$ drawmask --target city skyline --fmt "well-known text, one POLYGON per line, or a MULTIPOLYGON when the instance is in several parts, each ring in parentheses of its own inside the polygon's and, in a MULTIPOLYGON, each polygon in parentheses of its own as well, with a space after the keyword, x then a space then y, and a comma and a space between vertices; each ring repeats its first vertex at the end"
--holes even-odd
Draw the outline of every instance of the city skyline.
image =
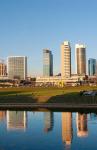
POLYGON ((40 150, 86 150, 97 149, 96 139, 97 135, 96 129, 97 127, 97 53, 97 0, 88 1, 90 0, 0 0, 0 111, 0 150, 14 150, 29 150, 33 149, 40 150))
MULTIPOLYGON (((52 52, 54 55, 54 74, 56 74, 60 72, 60 43, 65 40, 70 40, 71 45, 72 49, 72 64, 74 61, 74 53, 75 49, 74 47, 74 43, 83 43, 88 46, 87 49, 87 59, 91 56, 92 58, 96 58, 97 52, 97 45, 96 43, 97 39, 96 34, 97 36, 97 29, 96 31, 97 21, 96 16, 97 8, 96 10, 97 1, 93 0, 93 2, 88 2, 88 0, 77 1, 77 0, 73 1, 67 0, 69 1, 63 0, 52 0, 54 1, 48 0, 43 0, 40 2, 37 0, 20 0, 22 1, 16 0, 15 1, 9 0, 10 1, 5 0, 0 2, 0 17, 1 21, 0 28, 0 58, 4 58, 11 55, 23 55, 28 56, 29 60, 28 59, 29 65, 29 70, 28 68, 29 75, 34 75, 37 73, 38 75, 42 75, 42 57, 41 53, 42 49, 46 47, 53 50, 52 52), (33 66, 32 68, 32 64, 34 64, 33 66)), ((75 69, 74 66, 73 64, 72 70, 74 73, 75 69)))
MULTIPOLYGON (((75 61, 74 66, 75 68, 74 73, 71 68, 72 68, 73 64, 71 63, 72 57, 71 58, 72 53, 72 49, 71 44, 70 42, 66 40, 65 42, 64 40, 64 42, 60 44, 60 49, 61 57, 60 55, 61 62, 60 71, 61 69, 60 74, 63 77, 67 77, 65 76, 69 77, 73 74, 80 75, 87 75, 94 76, 92 75, 90 75, 89 70, 89 64, 88 64, 90 59, 96 60, 95 61, 95 68, 97 71, 97 59, 92 58, 90 57, 87 61, 87 52, 86 45, 85 45, 81 43, 79 44, 80 43, 75 44, 75 58, 74 63, 75 61), (64 67, 65 65, 65 69, 64 67), (67 76, 66 74, 67 72, 67 76)), ((58 74, 54 74, 53 72, 53 68, 56 66, 53 66, 53 56, 52 51, 46 48, 44 49, 43 50, 43 56, 42 65, 43 65, 41 69, 42 75, 40 76, 48 77, 46 76, 50 77, 49 76, 59 75, 59 72, 58 74)), ((5 65, 5 60, 3 59, 1 59, 2 66, 2 64, 7 66, 7 71, 5 76, 8 75, 9 77, 8 68, 11 68, 9 67, 8 66, 8 58, 15 58, 22 57, 24 58, 25 56, 27 60, 27 56, 20 55, 22 56, 16 55, 18 56, 8 56, 7 58, 7 62, 5 65)), ((27 75, 27 77, 29 77, 29 72, 27 75)), ((29 66, 27 65, 26 67, 28 68, 29 66)), ((36 71, 36 75, 37 77, 37 73, 36 71)), ((95 73, 94 75, 96 75, 96 71, 95 73)), ((26 69, 27 71, 28 72, 28 69, 26 69)), ((2 67, 1 70, 2 72, 2 67)), ((92 65, 91 67, 93 67, 92 65)), ((13 69, 15 69, 14 67, 13 69)))

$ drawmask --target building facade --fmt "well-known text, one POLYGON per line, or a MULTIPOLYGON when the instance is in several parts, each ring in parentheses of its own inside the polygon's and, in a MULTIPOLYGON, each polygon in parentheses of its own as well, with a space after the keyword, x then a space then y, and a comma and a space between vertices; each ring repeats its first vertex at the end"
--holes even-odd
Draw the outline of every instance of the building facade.
POLYGON ((71 75, 71 77, 69 78, 59 76, 45 77, 37 77, 36 80, 36 84, 37 86, 48 85, 53 86, 64 87, 66 85, 74 86, 78 85, 80 81, 82 82, 85 77, 85 76, 71 75))
POLYGON ((96 59, 94 59, 90 58, 88 61, 88 74, 89 76, 93 76, 96 75, 96 59))
POLYGON ((53 56, 51 51, 47 49, 44 49, 43 52, 43 76, 53 76, 53 56))
POLYGON ((9 58, 8 56, 7 63, 7 67, 8 71, 7 69, 8 74, 8 78, 11 79, 18 79, 25 80, 27 77, 27 57, 25 56, 10 56, 9 58))
POLYGON ((6 77, 7 75, 7 67, 5 63, 1 63, 0 61, 0 77, 6 77))
POLYGON ((75 47, 76 61, 76 73, 79 75, 85 75, 86 73, 86 49, 85 45, 80 44, 76 44, 75 47))
POLYGON ((64 77, 70 77, 71 75, 71 50, 70 43, 68 41, 64 41, 61 45, 61 76, 64 77))

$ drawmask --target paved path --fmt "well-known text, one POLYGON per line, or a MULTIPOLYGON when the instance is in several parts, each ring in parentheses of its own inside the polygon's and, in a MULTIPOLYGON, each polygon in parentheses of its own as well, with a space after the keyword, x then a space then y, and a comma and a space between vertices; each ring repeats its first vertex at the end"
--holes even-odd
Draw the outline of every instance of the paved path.
POLYGON ((76 109, 80 108, 78 109, 85 108, 83 109, 87 108, 85 109, 92 108, 97 108, 97 104, 72 104, 58 103, 2 103, 4 104, 0 103, 0 108, 7 108, 5 109, 10 108, 27 108, 25 109, 29 108, 27 109, 31 108, 29 109, 34 108, 42 108, 53 109, 57 108, 61 109, 62 108, 67 109, 67 108, 71 109, 74 108, 72 109, 76 108, 74 109, 78 108, 76 109))

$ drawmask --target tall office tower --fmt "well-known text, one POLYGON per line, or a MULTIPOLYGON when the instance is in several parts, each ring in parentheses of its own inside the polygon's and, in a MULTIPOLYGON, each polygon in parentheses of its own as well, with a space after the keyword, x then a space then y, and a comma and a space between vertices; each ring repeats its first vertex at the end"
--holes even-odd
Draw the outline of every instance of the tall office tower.
POLYGON ((25 111, 7 111, 7 129, 10 130, 15 130, 20 129, 21 130, 25 130, 27 126, 27 116, 25 111))
POLYGON ((53 112, 45 112, 44 115, 44 131, 48 132, 51 131, 52 131, 54 123, 54 119, 53 112))
POLYGON ((71 75, 71 50, 70 43, 68 41, 64 41, 61 45, 61 76, 64 77, 70 77, 71 75))
POLYGON ((44 49, 43 52, 43 76, 53 76, 53 56, 51 51, 47 49, 44 49))
POLYGON ((4 61, 5 60, 0 60, 0 77, 6 77, 7 75, 7 67, 4 61))
POLYGON ((8 78, 11 79, 18 79, 25 80, 27 77, 27 57, 25 56, 9 56, 7 60, 7 64, 8 74, 8 78))
POLYGON ((77 44, 75 45, 75 49, 76 53, 75 51, 76 57, 76 73, 79 75, 85 75, 86 73, 86 49, 85 45, 79 44, 77 44))
POLYGON ((88 132, 87 123, 87 114, 83 114, 77 113, 76 117, 77 129, 77 136, 80 137, 84 137, 88 136, 88 132))
POLYGON ((70 147, 72 140, 73 131, 72 126, 72 113, 70 112, 62 112, 62 140, 64 144, 65 142, 65 148, 68 147, 66 148, 70 147))
POLYGON ((96 73, 96 59, 94 59, 90 58, 88 61, 88 75, 91 76, 95 75, 96 73))

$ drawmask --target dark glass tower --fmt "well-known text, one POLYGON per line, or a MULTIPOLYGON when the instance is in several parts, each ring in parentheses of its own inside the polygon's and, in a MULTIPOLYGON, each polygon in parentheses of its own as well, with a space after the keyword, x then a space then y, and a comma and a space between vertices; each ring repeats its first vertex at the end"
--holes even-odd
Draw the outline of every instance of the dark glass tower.
POLYGON ((53 76, 53 56, 51 51, 47 49, 44 49, 43 52, 43 76, 53 76))
POLYGON ((88 75, 91 76, 95 75, 96 73, 96 59, 94 59, 90 58, 88 61, 88 75))

